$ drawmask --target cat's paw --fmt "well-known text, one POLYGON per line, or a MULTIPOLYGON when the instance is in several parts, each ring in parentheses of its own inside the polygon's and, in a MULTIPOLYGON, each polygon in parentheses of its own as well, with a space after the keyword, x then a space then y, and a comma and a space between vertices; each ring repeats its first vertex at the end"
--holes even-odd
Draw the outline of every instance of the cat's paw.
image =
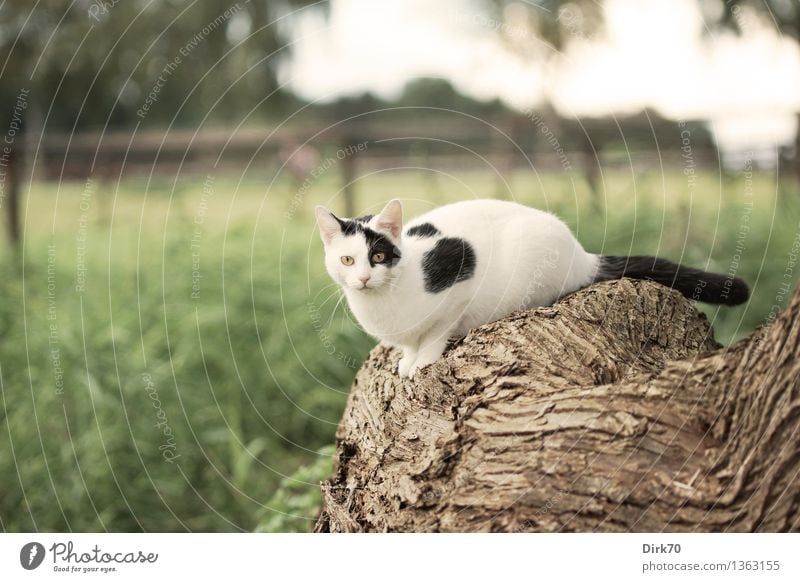
POLYGON ((399 360, 398 369, 398 373, 400 377, 407 378, 411 377, 410 371, 414 364, 414 358, 410 357, 403 357, 399 360))
POLYGON ((430 365, 437 360, 428 361, 421 357, 418 357, 416 361, 411 366, 409 370, 408 377, 413 379, 418 372, 422 369, 430 365))

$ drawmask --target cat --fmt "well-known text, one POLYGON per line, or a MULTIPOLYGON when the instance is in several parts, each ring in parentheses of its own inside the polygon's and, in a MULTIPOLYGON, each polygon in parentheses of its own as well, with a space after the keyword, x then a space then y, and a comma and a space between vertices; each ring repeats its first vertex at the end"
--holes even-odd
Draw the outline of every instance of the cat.
POLYGON ((705 302, 735 305, 745 302, 750 294, 747 284, 739 278, 699 270, 656 257, 596 255, 586 252, 565 224, 553 214, 508 201, 476 200, 459 202, 435 208, 403 226, 402 207, 398 200, 389 201, 379 214, 341 220, 322 205, 316 207, 316 217, 325 252, 325 269, 342 289, 351 310, 365 331, 385 343, 403 349, 397 372, 403 377, 414 377, 418 370, 440 359, 450 338, 465 335, 469 329, 500 319, 517 310, 550 305, 563 296, 598 281, 628 277, 652 280, 676 289, 689 298, 705 302))

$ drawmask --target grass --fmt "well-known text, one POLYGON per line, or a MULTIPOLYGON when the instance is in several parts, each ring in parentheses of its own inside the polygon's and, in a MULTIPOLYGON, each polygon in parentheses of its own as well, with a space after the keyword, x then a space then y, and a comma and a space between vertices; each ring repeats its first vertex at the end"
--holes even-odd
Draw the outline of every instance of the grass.
MULTIPOLYGON (((311 217, 316 202, 341 210, 335 171, 319 177, 293 205, 290 185, 249 178, 242 182, 222 176, 204 180, 71 184, 35 183, 25 200, 25 244, 19 257, 7 249, 0 257, 0 379, 2 383, 0 442, 0 527, 5 530, 139 531, 308 531, 318 506, 317 482, 330 472, 333 437, 355 371, 374 342, 359 331, 343 309, 322 267, 321 250, 311 217)), ((737 274, 751 282, 754 297, 748 305, 729 310, 705 306, 721 342, 735 341, 766 321, 788 298, 784 285, 793 284, 800 212, 792 194, 778 195, 770 175, 755 174, 751 189, 741 175, 700 174, 692 189, 682 173, 632 175, 617 171, 606 175, 606 201, 595 204, 582 179, 514 172, 506 185, 477 170, 435 176, 409 171, 367 173, 358 183, 359 206, 368 213, 393 196, 403 199, 409 216, 449 200, 498 195, 554 211, 571 225, 588 250, 610 254, 657 254, 725 273, 738 263, 737 274)))

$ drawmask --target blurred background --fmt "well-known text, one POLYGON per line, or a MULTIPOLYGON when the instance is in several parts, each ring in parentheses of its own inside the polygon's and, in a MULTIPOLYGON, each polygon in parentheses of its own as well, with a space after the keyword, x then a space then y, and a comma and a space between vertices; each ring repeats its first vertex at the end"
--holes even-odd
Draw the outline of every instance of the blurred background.
POLYGON ((747 279, 754 294, 749 304, 733 309, 702 306, 724 345, 769 322, 784 306, 795 283, 800 241, 800 137, 800 8, 795 0, 607 0, 601 1, 369 0, 205 0, 3 0, 0 4, 0 208, 4 230, 0 262, 0 529, 6 531, 309 531, 319 508, 318 483, 330 473, 335 430, 355 371, 374 343, 356 325, 324 271, 312 208, 321 202, 343 216, 372 212, 393 196, 402 199, 409 216, 450 201, 482 197, 510 199, 552 211, 567 221, 588 251, 609 254, 653 254, 747 279))

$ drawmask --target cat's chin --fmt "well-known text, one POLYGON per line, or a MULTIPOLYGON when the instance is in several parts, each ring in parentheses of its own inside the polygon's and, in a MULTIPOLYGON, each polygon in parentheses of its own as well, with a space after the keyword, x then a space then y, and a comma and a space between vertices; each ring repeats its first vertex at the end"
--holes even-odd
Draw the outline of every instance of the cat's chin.
POLYGON ((359 294, 368 295, 376 292, 380 290, 380 287, 375 287, 371 286, 365 287, 348 287, 347 290, 351 292, 359 294))

